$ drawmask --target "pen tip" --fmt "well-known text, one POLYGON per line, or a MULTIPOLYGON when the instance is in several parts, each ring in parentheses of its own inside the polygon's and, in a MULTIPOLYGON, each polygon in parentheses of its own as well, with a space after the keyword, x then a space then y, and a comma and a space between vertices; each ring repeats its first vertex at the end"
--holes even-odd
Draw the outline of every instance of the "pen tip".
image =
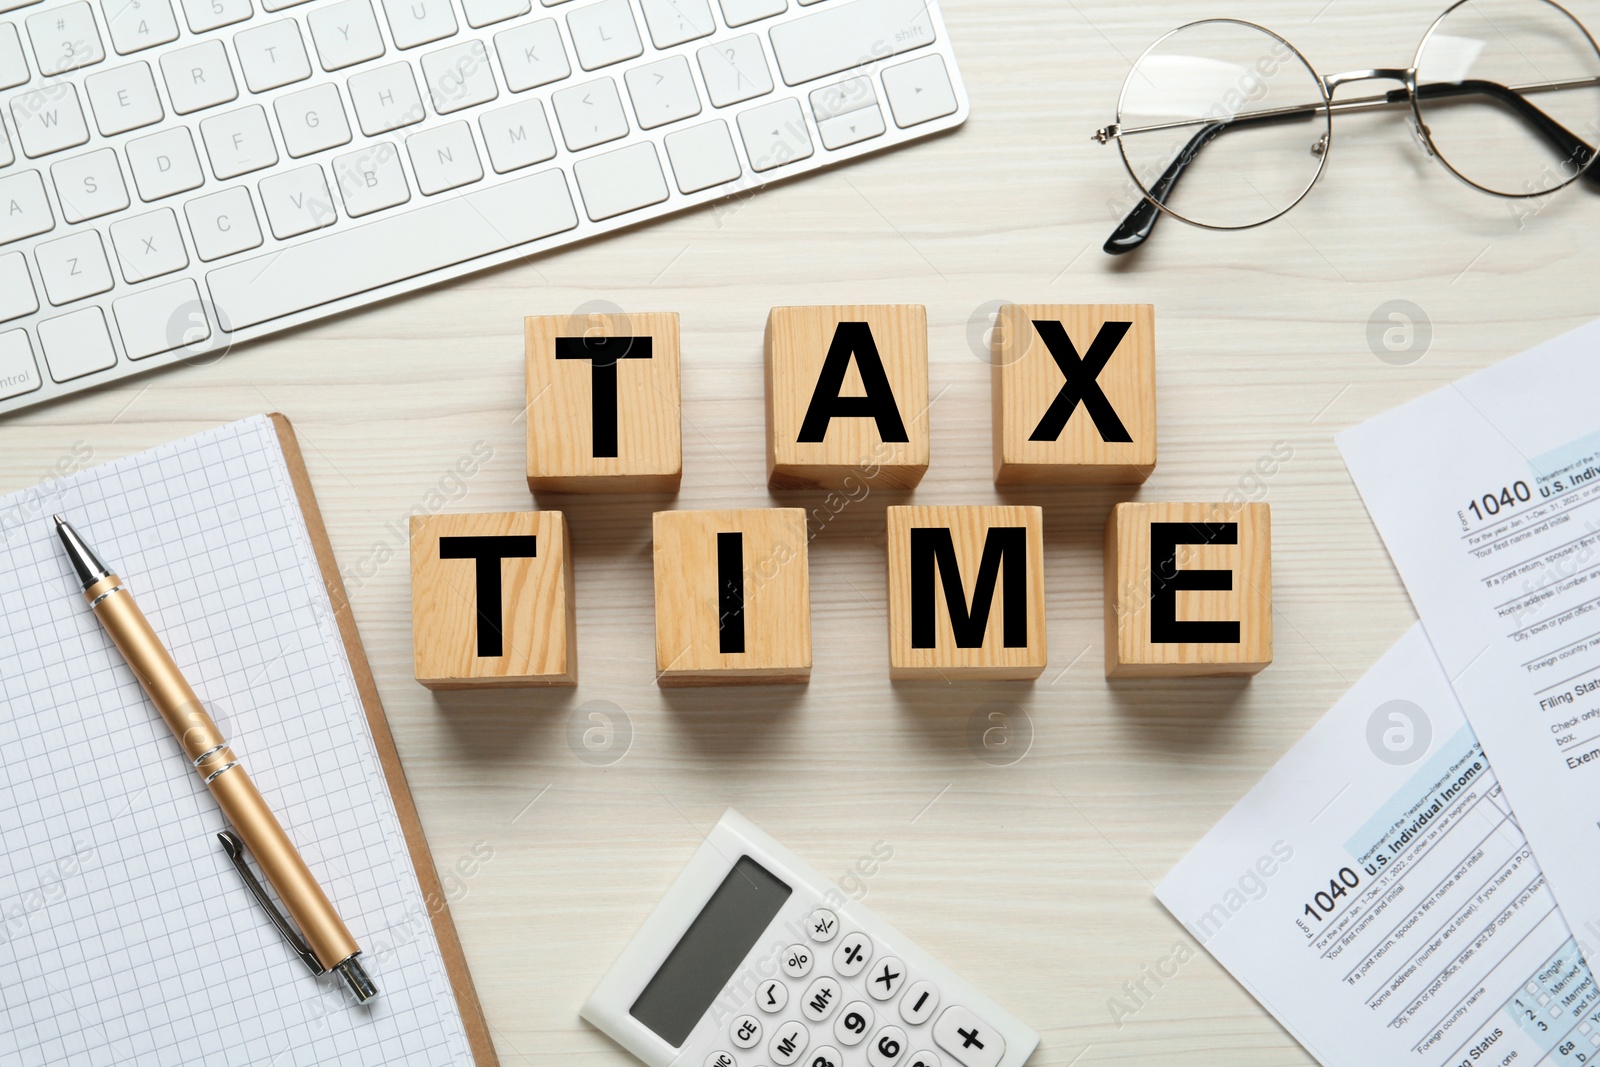
POLYGON ((66 520, 58 514, 53 515, 53 520, 57 528, 59 528, 66 525, 66 520))

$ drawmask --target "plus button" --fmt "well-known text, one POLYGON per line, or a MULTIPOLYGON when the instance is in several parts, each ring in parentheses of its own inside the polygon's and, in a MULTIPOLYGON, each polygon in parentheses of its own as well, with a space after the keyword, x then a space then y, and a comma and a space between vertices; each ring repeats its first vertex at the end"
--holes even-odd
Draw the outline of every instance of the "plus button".
POLYGON ((975 1028, 970 1030, 966 1029, 958 1029, 957 1033, 963 1040, 963 1048, 971 1048, 975 1047, 982 1050, 985 1046, 979 1038, 979 1033, 975 1028))

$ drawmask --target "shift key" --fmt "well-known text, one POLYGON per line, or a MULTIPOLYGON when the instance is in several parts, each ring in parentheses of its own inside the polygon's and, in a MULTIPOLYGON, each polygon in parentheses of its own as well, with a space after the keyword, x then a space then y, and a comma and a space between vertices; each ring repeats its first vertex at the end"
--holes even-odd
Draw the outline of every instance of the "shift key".
POLYGON ((876 62, 932 44, 937 38, 927 0, 855 0, 773 27, 770 32, 772 46, 785 83, 792 86, 876 62))

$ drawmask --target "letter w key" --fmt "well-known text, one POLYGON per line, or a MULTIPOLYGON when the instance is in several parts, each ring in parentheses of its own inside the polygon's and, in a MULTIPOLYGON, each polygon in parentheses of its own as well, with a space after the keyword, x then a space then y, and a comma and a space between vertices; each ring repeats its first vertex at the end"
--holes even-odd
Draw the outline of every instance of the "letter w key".
POLYGON ((1058 439, 1080 402, 1089 413, 1103 442, 1131 443, 1132 439, 1098 382, 1098 378, 1132 327, 1132 322, 1106 321, 1086 354, 1081 357, 1060 321, 1035 320, 1033 324, 1063 374, 1064 382, 1057 396, 1029 438, 1032 442, 1050 442, 1058 439))

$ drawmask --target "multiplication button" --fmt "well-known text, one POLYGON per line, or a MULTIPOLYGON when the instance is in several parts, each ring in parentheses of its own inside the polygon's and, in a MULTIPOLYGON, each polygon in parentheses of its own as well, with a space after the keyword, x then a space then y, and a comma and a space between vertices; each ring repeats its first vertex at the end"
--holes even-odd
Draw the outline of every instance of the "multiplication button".
POLYGON ((762 1026, 758 1019, 749 1015, 743 1015, 734 1020, 730 1032, 730 1038, 736 1046, 742 1049, 750 1049, 760 1042, 762 1032, 762 1026))
POLYGON ((831 910, 824 908, 818 908, 812 912, 808 920, 808 928, 810 939, 819 943, 831 942, 837 935, 839 928, 838 916, 831 910))
POLYGON ((966 1008, 953 1004, 944 1010, 934 1024, 933 1031, 935 1043, 964 1067, 997 1067, 1005 1052, 1005 1043, 999 1032, 982 1021, 966 1008))
POLYGON ((774 1014, 782 1011, 787 1004, 789 995, 788 990, 784 983, 775 979, 770 979, 762 984, 757 990, 756 1001, 758 1008, 767 1014, 774 1014))
POLYGON ((776 1032, 769 1046, 769 1053, 774 1063, 781 1067, 790 1067, 797 1062, 809 1044, 809 1030, 797 1020, 791 1020, 782 1024, 776 1032))
POLYGON ((899 1011, 903 1020, 909 1025, 919 1025, 927 1021, 938 1008, 940 997, 937 987, 927 981, 920 981, 911 985, 899 1003, 899 1011))
POLYGON ((807 975, 812 969, 814 957, 812 951, 809 947, 796 944, 784 950, 782 955, 781 966, 785 974, 792 978, 801 978, 807 975))
POLYGON ((867 985, 869 995, 876 1000, 883 1001, 892 998, 905 984, 906 967, 902 961, 895 957, 887 957, 874 964, 867 985))
POLYGON ((842 940, 835 951, 834 958, 835 970, 844 977, 855 977, 864 969, 871 960, 873 948, 871 939, 863 933, 857 932, 848 935, 842 940))

